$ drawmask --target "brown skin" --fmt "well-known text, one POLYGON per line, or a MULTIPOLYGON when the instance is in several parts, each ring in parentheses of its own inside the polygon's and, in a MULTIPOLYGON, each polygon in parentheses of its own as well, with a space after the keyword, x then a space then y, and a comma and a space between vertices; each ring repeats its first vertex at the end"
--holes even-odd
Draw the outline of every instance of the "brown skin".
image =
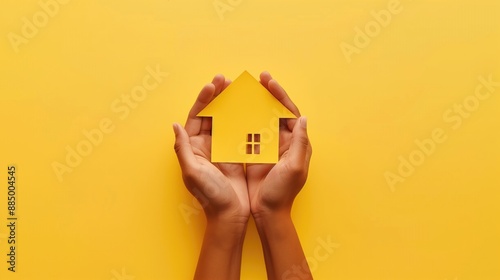
MULTIPOLYGON (((207 220, 207 225, 194 279, 239 279, 240 275, 242 250, 247 224, 250 214, 254 217, 261 240, 267 269, 268 279, 276 280, 291 276, 301 279, 312 279, 302 248, 290 215, 293 201, 306 182, 312 149, 307 136, 307 122, 305 118, 282 120, 280 124, 280 158, 278 164, 248 164, 245 171, 243 164, 210 163, 211 131, 211 119, 201 118, 195 116, 231 83, 221 75, 216 75, 212 82, 203 88, 189 114, 185 128, 178 124, 173 124, 176 138, 175 149, 182 170, 184 182, 187 188, 202 204, 207 220)), ((263 85, 285 106, 298 117, 300 113, 282 87, 267 72, 263 72, 260 77, 263 85)))

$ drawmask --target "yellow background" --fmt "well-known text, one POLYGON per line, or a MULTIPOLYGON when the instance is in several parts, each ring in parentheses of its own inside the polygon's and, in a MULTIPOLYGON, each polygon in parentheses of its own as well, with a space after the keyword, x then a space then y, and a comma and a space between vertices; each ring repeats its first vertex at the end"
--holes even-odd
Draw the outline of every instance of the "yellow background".
MULTIPOLYGON (((293 216, 307 257, 318 264, 314 267, 315 279, 421 279, 429 280, 500 279, 500 189, 499 165, 500 87, 454 130, 442 115, 474 94, 480 75, 500 82, 500 2, 496 0, 401 1, 402 11, 348 62, 340 47, 342 42, 353 44, 356 31, 374 20, 370 12, 386 9, 390 0, 352 1, 229 1, 235 6, 219 16, 211 0, 84 0, 61 4, 57 13, 16 51, 8 37, 11 33, 21 34, 24 16, 29 20, 38 12, 43 11, 36 0, 5 0, 0 11, 0 185, 0 279, 120 279, 119 275, 134 276, 136 280, 157 279, 189 279, 193 276, 205 223, 201 211, 185 219, 180 209, 195 209, 190 194, 184 189, 173 149, 172 122, 183 122, 199 90, 218 72, 232 79, 246 69, 255 76, 268 69, 284 87, 309 121, 309 131, 314 150, 308 183, 296 201, 293 216), (18 273, 8 273, 6 261, 6 169, 10 163, 18 167, 18 273), (448 138, 407 178, 391 190, 383 174, 397 171, 400 156, 407 158, 417 147, 414 140, 428 138, 435 128, 441 128, 448 138), (54 162, 65 163, 67 145, 73 148, 85 138, 82 131, 96 129, 104 118, 109 118, 115 127, 71 173, 65 173, 59 182, 52 166, 54 162), (111 109, 111 104, 141 84, 148 67, 158 66, 170 75, 123 119, 111 109), (319 240, 328 238, 340 245, 321 262, 314 255, 319 240)), ((243 256, 242 279, 265 279, 265 270, 255 226, 249 225, 243 256)))

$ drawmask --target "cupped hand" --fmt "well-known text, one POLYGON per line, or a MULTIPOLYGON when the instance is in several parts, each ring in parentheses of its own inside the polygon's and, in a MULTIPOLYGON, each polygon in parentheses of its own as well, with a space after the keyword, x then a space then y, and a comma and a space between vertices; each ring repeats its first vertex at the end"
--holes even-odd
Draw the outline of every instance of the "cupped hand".
POLYGON ((251 212, 255 219, 259 219, 262 216, 279 212, 289 213, 295 198, 302 188, 307 180, 309 164, 312 153, 312 148, 307 135, 307 119, 300 116, 299 110, 291 100, 284 89, 273 79, 269 73, 263 72, 260 77, 262 85, 268 89, 273 95, 278 100, 293 113, 300 118, 296 119, 284 119, 280 120, 280 130, 279 159, 278 163, 272 165, 266 164, 247 164, 246 173, 250 202, 251 212))
POLYGON ((250 208, 244 168, 243 164, 217 163, 211 163, 211 135, 212 123, 210 118, 197 117, 198 113, 204 108, 231 83, 221 75, 216 75, 214 79, 201 90, 195 103, 189 113, 185 128, 178 124, 174 124, 174 130, 176 139, 174 147, 182 170, 183 179, 187 188, 198 200, 203 207, 208 223, 212 220, 221 220, 246 224, 250 213, 250 208))

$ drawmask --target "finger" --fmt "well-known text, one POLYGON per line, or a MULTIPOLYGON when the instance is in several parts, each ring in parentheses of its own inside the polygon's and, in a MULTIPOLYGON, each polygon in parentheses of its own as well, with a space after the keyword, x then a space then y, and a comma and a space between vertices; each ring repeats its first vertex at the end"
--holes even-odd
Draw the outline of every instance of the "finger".
POLYGON ((186 122, 185 128, 189 136, 198 135, 200 132, 202 124, 202 118, 198 117, 197 118, 197 114, 207 106, 211 101, 215 91, 215 85, 210 83, 204 86, 200 92, 195 103, 191 109, 189 113, 188 118, 186 122))
POLYGON ((269 82, 272 78, 271 74, 267 71, 263 71, 260 75, 260 81, 263 86, 267 89, 269 90, 268 86, 269 82))
POLYGON ((300 114, 299 110, 289 97, 285 90, 279 84, 276 80, 272 79, 268 82, 269 90, 273 96, 295 115, 300 118, 300 114))
POLYGON ((212 83, 215 87, 214 95, 212 98, 212 99, 219 95, 223 89, 225 83, 225 79, 223 75, 222 74, 218 74, 213 78, 212 83))
POLYGON ((286 126, 286 127, 289 131, 293 131, 294 126, 295 127, 297 120, 298 119, 283 119, 284 123, 286 126))
POLYGON ((189 139, 189 137, 186 131, 180 124, 174 123, 173 128, 175 136, 175 142, 174 149, 176 153, 181 168, 184 172, 197 163, 189 139))
MULTIPOLYGON (((298 109, 288 96, 285 90, 281 87, 277 81, 272 78, 271 74, 267 71, 263 71, 260 76, 261 82, 274 96, 294 114, 298 117, 301 115, 298 109), (269 84, 273 81, 272 85, 269 84)), ((289 131, 292 131, 297 119, 284 119, 280 121, 280 127, 287 127, 289 131)))
POLYGON ((224 87, 223 85, 222 91, 226 89, 231 83, 232 81, 228 79, 226 79, 224 83, 224 87))
POLYGON ((203 117, 202 120, 202 122, 199 135, 211 135, 212 125, 212 118, 210 117, 203 117))
MULTIPOLYGON (((295 105, 286 92, 276 80, 273 79, 269 81, 269 87, 270 91, 273 95, 277 99, 288 109, 292 112, 295 116, 300 117, 300 112, 296 105, 295 105)), ((295 119, 285 119, 284 122, 289 131, 292 131, 295 126, 297 120, 295 119)))
MULTIPOLYGON (((212 83, 215 87, 215 92, 213 96, 212 95, 212 100, 214 99, 229 85, 230 81, 224 78, 225 77, 221 74, 217 74, 212 81, 212 83)), ((203 117, 201 126, 200 130, 200 134, 204 134, 209 135, 211 134, 212 124, 212 118, 207 117, 203 117)))
POLYGON ((308 157, 310 157, 310 153, 311 149, 310 144, 307 133, 307 118, 301 116, 297 121, 292 133, 292 137, 289 152, 290 159, 292 163, 301 164, 304 162, 308 162, 308 157))

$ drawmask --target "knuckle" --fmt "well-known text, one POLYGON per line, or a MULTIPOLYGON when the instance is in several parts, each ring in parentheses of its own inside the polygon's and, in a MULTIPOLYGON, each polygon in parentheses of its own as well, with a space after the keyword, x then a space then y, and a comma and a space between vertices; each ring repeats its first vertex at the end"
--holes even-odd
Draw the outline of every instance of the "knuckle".
POLYGON ((173 147, 175 152, 178 153, 179 153, 179 152, 181 148, 181 147, 180 143, 176 142, 173 147))

